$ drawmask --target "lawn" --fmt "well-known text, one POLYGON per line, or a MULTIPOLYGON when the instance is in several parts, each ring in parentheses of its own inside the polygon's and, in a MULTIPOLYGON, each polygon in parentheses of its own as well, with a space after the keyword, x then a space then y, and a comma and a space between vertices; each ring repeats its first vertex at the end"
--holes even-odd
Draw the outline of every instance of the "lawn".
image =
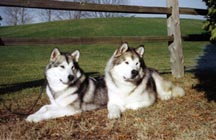
MULTIPOLYGON (((201 71, 196 70, 200 64, 200 60, 209 63, 205 58, 209 52, 216 52, 214 49, 206 51, 206 46, 211 43, 204 41, 198 41, 194 42, 184 41, 183 43, 184 63, 186 72, 184 78, 176 79, 171 76, 170 71, 169 54, 166 42, 154 43, 145 43, 145 52, 144 59, 148 67, 153 67, 164 73, 163 76, 178 85, 182 86, 186 92, 186 96, 168 101, 159 101, 149 108, 144 108, 137 111, 126 111, 120 119, 116 120, 107 120, 107 109, 81 113, 74 116, 66 117, 42 122, 37 124, 24 122, 26 115, 17 115, 9 112, 0 104, 0 139, 190 139, 194 140, 203 139, 216 139, 216 103, 214 103, 216 90, 214 85, 216 77, 215 72, 210 69, 205 69, 201 71)), ((43 86, 44 70, 45 66, 48 62, 51 50, 56 47, 63 51, 72 51, 79 48, 81 55, 79 63, 86 73, 97 72, 103 75, 105 64, 118 45, 104 44, 96 45, 65 45, 59 46, 51 45, 29 46, 0 46, 0 94, 5 103, 12 111, 22 113, 27 113, 39 95, 40 91, 43 86)), ((0 37, 65 37, 88 36, 131 36, 166 35, 166 19, 138 18, 113 18, 111 19, 86 19, 67 21, 58 21, 54 22, 12 27, 0 27, 0 37)), ((181 20, 181 25, 182 35, 186 36, 194 34, 203 34, 202 21, 196 20, 181 20)), ((39 109, 42 105, 49 103, 43 90, 43 95, 34 109, 32 113, 39 109)), ((141 44, 133 44, 129 43, 130 46, 135 47, 141 44)), ((211 62, 216 60, 212 57, 211 62)))

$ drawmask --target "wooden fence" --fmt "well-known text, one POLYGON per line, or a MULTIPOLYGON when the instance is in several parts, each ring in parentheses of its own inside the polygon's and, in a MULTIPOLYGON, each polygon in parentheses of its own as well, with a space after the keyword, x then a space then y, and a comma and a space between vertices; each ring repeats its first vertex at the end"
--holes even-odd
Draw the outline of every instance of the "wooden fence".
POLYGON ((184 60, 182 51, 181 36, 180 25, 179 14, 200 15, 206 15, 208 11, 207 10, 187 8, 179 8, 178 0, 167 0, 167 7, 156 7, 134 6, 118 5, 96 4, 86 3, 72 2, 49 0, 0 0, 0 6, 18 7, 35 8, 47 9, 60 10, 68 10, 83 11, 106 12, 123 13, 146 14, 163 14, 167 15, 167 22, 168 36, 159 36, 137 37, 87 37, 65 38, 39 38, 41 39, 35 38, 3 38, 5 37, 0 38, 0 45, 24 45, 47 44, 85 44, 108 43, 119 43, 123 41, 133 42, 166 41, 168 42, 169 46, 171 67, 172 73, 175 77, 179 78, 184 76, 184 67, 183 62, 184 60))

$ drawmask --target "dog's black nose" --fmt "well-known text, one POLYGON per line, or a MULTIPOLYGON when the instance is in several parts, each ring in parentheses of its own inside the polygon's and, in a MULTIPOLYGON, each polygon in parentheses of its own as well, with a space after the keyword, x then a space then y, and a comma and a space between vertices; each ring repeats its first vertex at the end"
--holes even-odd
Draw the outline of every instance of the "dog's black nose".
POLYGON ((71 81, 75 78, 74 77, 73 75, 69 75, 68 77, 69 81, 71 81))
POLYGON ((131 73, 132 73, 132 77, 136 77, 138 75, 138 71, 136 70, 132 70, 131 73))

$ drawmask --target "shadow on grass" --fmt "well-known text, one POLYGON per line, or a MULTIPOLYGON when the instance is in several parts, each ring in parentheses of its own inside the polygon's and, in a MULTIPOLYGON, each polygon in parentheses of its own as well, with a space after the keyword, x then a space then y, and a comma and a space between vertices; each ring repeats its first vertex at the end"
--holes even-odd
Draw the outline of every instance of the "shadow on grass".
POLYGON ((209 41, 210 35, 208 32, 205 32, 201 34, 190 34, 186 36, 184 36, 181 38, 185 41, 209 41))
POLYGON ((16 92, 24 89, 37 87, 41 86, 45 86, 45 79, 38 79, 40 80, 29 81, 20 83, 8 84, 0 85, 0 92, 1 96, 2 94, 6 94, 16 92))
MULTIPOLYGON (((46 80, 44 79, 38 79, 40 80, 29 81, 20 83, 8 84, 0 85, 0 95, 12 93, 22 90, 29 88, 31 88, 43 86, 45 87, 46 85, 46 80)), ((98 77, 99 76, 99 72, 89 72, 87 73, 86 74, 86 75, 94 77, 98 77)))
POLYGON ((199 91, 204 91, 205 93, 205 95, 209 102, 210 101, 216 101, 216 46, 211 44, 210 44, 206 46, 204 50, 204 53, 198 60, 197 66, 195 71, 195 75, 198 80, 199 80, 199 84, 194 87, 196 89, 199 91))

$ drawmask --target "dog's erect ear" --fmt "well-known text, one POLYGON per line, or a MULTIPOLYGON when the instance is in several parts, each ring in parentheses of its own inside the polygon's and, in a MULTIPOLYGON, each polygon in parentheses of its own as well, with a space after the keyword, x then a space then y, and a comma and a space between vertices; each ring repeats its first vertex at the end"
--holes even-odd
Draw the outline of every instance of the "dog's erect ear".
POLYGON ((55 61, 57 57, 61 54, 58 48, 54 48, 52 52, 51 51, 50 61, 55 61))
POLYGON ((115 51, 114 54, 115 57, 119 57, 120 56, 128 50, 128 44, 127 43, 123 43, 120 48, 115 51))
POLYGON ((134 50, 138 53, 140 57, 143 57, 144 51, 144 45, 140 45, 139 47, 134 50))
POLYGON ((75 51, 71 53, 71 56, 74 58, 76 62, 78 62, 80 55, 80 51, 79 50, 75 50, 75 51))

